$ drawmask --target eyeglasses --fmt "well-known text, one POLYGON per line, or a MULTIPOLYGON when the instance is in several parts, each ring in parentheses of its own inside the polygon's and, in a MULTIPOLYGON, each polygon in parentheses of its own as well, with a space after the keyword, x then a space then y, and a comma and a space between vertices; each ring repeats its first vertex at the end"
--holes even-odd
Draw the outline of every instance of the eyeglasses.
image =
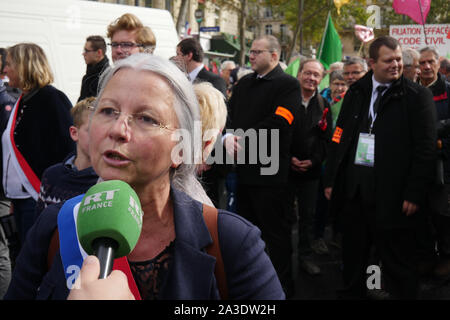
POLYGON ((404 68, 411 68, 418 69, 419 71, 420 67, 419 65, 404 65, 404 68))
POLYGON ((113 48, 116 49, 119 47, 126 51, 126 50, 130 50, 135 47, 144 47, 142 46, 144 45, 131 42, 114 42, 107 44, 109 45, 113 48))
MULTIPOLYGON (((134 114, 124 114, 127 120, 127 124, 131 127, 135 128, 143 132, 149 132, 153 133, 158 132, 163 130, 163 129, 171 131, 175 130, 175 128, 171 128, 167 125, 161 123, 154 119, 155 118, 146 111, 134 114)), ((111 124, 112 122, 117 121, 122 114, 122 112, 111 107, 104 107, 100 106, 96 109, 91 106, 87 108, 94 112, 93 117, 98 118, 101 123, 111 124)))
POLYGON ((265 49, 263 50, 250 50, 249 53, 251 55, 257 55, 261 54, 261 53, 266 51, 271 52, 270 50, 265 49))
POLYGON ((424 66, 428 63, 429 65, 433 65, 437 64, 437 60, 433 59, 429 60, 425 60, 419 61, 419 65, 424 66))
POLYGON ((363 72, 364 71, 354 71, 350 72, 343 72, 343 75, 346 76, 350 75, 351 73, 351 75, 356 76, 363 72))
POLYGON ((322 77, 322 75, 318 73, 309 71, 304 71, 306 72, 301 72, 306 76, 315 76, 313 77, 318 78, 322 77))
POLYGON ((95 49, 91 50, 84 48, 83 51, 84 53, 93 52, 97 51, 98 50, 93 50, 95 49))

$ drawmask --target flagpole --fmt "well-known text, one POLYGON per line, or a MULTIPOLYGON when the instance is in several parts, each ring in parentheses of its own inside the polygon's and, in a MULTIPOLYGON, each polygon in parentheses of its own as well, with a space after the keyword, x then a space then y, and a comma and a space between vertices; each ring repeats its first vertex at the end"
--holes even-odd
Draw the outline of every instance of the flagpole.
POLYGON ((325 39, 326 32, 328 28, 331 12, 331 10, 329 10, 325 27, 323 37, 322 35, 322 39, 320 47, 318 56, 318 60, 320 60, 322 53, 324 43, 325 39))
POLYGON ((361 41, 361 45, 359 49, 358 54, 361 58, 362 57, 361 53, 364 45, 364 43, 365 42, 361 41))
POLYGON ((418 0, 418 3, 421 15, 423 30, 424 30, 425 44, 428 45, 427 37, 425 27, 425 22, 423 16, 421 1, 422 0, 418 0))

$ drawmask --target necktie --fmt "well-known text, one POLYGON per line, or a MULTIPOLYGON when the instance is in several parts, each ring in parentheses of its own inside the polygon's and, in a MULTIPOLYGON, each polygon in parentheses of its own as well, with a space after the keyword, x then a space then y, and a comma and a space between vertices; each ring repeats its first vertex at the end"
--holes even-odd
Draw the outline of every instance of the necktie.
POLYGON ((382 96, 382 94, 387 88, 387 86, 383 86, 381 85, 376 88, 377 92, 378 92, 377 97, 374 103, 373 108, 374 115, 376 115, 379 107, 382 96))

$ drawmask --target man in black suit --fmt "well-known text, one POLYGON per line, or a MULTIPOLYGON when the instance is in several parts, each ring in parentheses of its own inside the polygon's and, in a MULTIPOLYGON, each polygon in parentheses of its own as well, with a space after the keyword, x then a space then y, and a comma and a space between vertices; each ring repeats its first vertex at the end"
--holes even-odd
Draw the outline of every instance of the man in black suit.
POLYGON ((289 196, 287 190, 288 177, 291 158, 291 145, 294 129, 298 121, 301 99, 300 86, 298 80, 284 72, 279 64, 280 44, 274 36, 263 36, 253 41, 250 52, 250 61, 253 72, 241 78, 235 87, 229 103, 227 130, 224 141, 228 154, 233 156, 237 163, 236 168, 238 184, 236 197, 237 213, 255 224, 260 228, 270 256, 287 296, 292 296, 294 288, 291 261, 292 250, 291 241, 291 214, 288 207, 289 196), (264 159, 269 154, 272 159, 264 159))
POLYGON ((368 261, 371 245, 375 246, 382 264, 382 276, 385 281, 387 291, 395 298, 415 299, 418 292, 418 274, 416 258, 416 234, 424 225, 425 220, 423 207, 429 187, 434 182, 436 157, 436 146, 435 109, 430 91, 402 76, 403 65, 401 47, 396 39, 385 36, 377 39, 371 44, 369 51, 371 70, 362 78, 350 86, 345 96, 330 146, 325 173, 325 195, 332 200, 332 207, 339 212, 343 237, 343 269, 344 287, 342 298, 365 298, 367 290, 376 288, 368 285, 368 261))
POLYGON ((178 58, 179 57, 183 60, 186 66, 190 79, 192 83, 205 81, 211 83, 215 88, 223 93, 226 98, 226 83, 220 76, 213 73, 207 70, 204 66, 203 61, 204 53, 202 48, 199 42, 194 38, 185 38, 178 44, 176 50, 178 58))
POLYGON ((80 101, 88 97, 97 97, 98 84, 101 73, 107 68, 109 67, 109 61, 106 55, 106 45, 105 41, 102 36, 95 35, 93 36, 89 36, 86 40, 83 51, 83 55, 85 62, 87 66, 86 73, 83 77, 82 84, 78 101, 80 101))
MULTIPOLYGON (((186 70, 192 83, 201 82, 209 82, 224 95, 224 100, 226 97, 226 83, 221 77, 207 70, 204 66, 203 62, 204 52, 199 42, 194 38, 185 38, 177 46, 176 50, 178 59, 182 60, 187 70, 186 70)), ((208 195, 211 199, 216 207, 220 207, 221 199, 225 185, 225 180, 227 168, 224 160, 222 164, 214 163, 208 167, 208 170, 201 172, 201 179, 208 195)), ((215 147, 221 147, 220 140, 219 138, 215 147)), ((215 149, 213 149, 211 157, 215 155, 215 149)))

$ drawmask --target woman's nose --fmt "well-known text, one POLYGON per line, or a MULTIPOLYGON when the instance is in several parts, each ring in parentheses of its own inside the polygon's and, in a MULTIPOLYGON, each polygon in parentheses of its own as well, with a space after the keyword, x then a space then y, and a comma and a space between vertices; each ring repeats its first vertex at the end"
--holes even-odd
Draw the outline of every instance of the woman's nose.
POLYGON ((117 118, 112 124, 110 131, 110 135, 113 139, 117 139, 127 141, 129 141, 131 134, 130 120, 130 116, 125 114, 120 114, 117 118))

